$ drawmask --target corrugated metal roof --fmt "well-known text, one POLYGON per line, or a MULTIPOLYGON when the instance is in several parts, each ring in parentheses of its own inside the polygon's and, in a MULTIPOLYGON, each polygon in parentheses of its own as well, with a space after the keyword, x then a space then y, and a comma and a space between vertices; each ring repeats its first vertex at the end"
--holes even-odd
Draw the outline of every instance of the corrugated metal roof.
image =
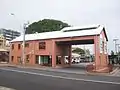
MULTIPOLYGON (((100 34, 104 27, 101 25, 90 25, 92 26, 88 26, 84 27, 86 26, 82 27, 70 27, 64 28, 60 31, 46 32, 42 33, 28 34, 25 35, 25 39, 26 41, 33 40, 40 40, 44 39, 57 38, 70 37, 81 36, 96 35, 100 34), (97 28, 92 29, 90 28, 95 27, 97 28), (87 28, 87 30, 83 30, 86 28, 87 28), (78 29, 77 31, 75 30, 78 29), (70 30, 72 31, 69 31, 70 30)), ((20 36, 10 42, 23 41, 23 35, 20 36)))
POLYGON ((94 24, 93 25, 81 26, 70 27, 66 27, 61 30, 62 31, 64 32, 67 31, 80 30, 86 30, 95 29, 99 27, 101 25, 97 24, 99 25, 94 24))

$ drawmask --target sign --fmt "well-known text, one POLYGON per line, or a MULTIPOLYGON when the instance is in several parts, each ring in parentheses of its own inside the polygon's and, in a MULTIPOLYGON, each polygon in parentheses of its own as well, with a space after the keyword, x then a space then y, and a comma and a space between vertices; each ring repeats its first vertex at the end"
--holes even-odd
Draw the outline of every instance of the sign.
POLYGON ((107 54, 107 42, 105 37, 104 42, 104 53, 107 54))
POLYGON ((100 35, 100 46, 99 44, 100 48, 100 53, 103 53, 103 38, 101 33, 100 35))

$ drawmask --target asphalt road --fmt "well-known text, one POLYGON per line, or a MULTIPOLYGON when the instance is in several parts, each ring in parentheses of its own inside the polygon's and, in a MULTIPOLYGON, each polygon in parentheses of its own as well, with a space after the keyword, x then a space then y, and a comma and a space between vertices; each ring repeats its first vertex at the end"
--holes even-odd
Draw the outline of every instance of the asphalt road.
POLYGON ((38 70, 29 69, 19 68, 18 68, 0 67, 0 86, 12 88, 16 90, 120 90, 120 78, 118 77, 114 77, 108 76, 110 77, 100 76, 93 76, 83 75, 79 75, 64 73, 54 72, 38 70))

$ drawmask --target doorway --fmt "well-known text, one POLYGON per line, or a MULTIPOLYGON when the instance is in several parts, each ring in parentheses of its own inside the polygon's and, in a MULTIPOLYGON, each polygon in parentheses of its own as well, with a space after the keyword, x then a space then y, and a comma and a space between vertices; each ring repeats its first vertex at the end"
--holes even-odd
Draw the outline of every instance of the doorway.
POLYGON ((36 55, 35 64, 38 64, 42 66, 51 66, 51 59, 49 55, 36 55))

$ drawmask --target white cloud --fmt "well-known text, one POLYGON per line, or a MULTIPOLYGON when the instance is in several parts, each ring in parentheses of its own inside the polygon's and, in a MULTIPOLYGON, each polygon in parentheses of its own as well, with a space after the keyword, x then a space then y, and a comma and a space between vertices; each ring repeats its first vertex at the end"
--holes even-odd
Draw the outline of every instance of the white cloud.
POLYGON ((37 21, 41 19, 48 18, 52 18, 61 20, 66 22, 72 25, 83 25, 96 23, 99 24, 105 24, 109 39, 109 46, 110 50, 113 49, 113 44, 112 39, 116 37, 119 38, 120 38, 119 34, 120 32, 119 28, 120 24, 120 14, 119 9, 120 11, 120 4, 119 6, 120 1, 118 0, 0 0, 0 28, 8 28, 15 29, 21 31, 23 23, 29 20, 31 22, 37 21), (10 13, 14 13, 16 17, 12 17, 10 14, 10 13))

